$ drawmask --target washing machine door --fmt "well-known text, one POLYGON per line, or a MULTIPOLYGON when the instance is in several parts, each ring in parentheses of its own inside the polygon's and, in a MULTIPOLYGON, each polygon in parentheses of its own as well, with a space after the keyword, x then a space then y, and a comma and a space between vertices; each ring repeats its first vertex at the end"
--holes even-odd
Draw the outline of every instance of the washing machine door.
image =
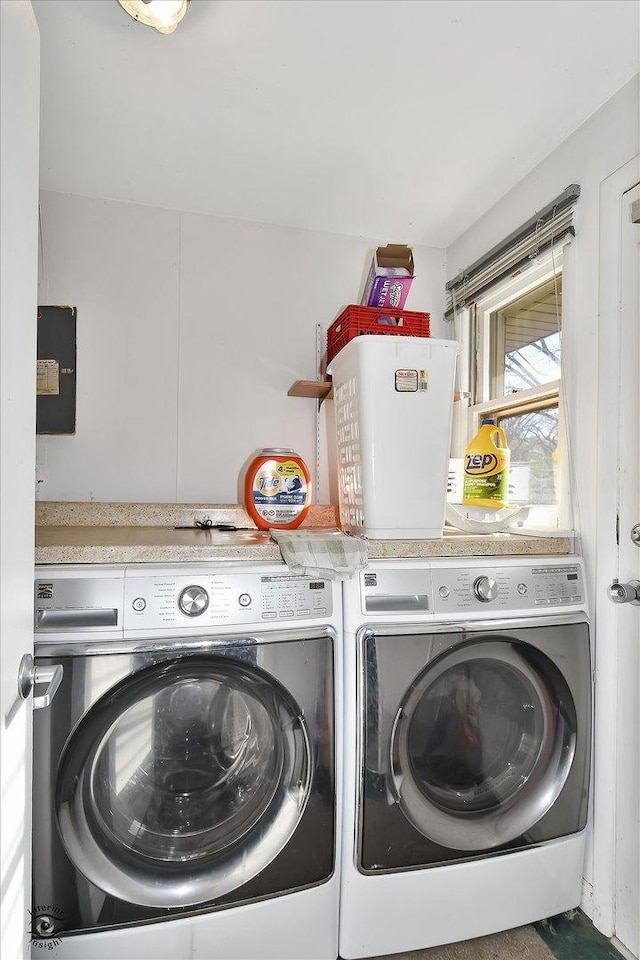
POLYGON ((212 656, 197 656, 165 661, 138 671, 121 681, 91 707, 66 743, 57 775, 56 808, 59 832, 71 861, 96 887, 126 902, 151 907, 184 907, 206 902, 232 891, 264 869, 285 846, 298 825, 308 798, 312 765, 310 740, 301 708, 279 682, 256 665, 212 656))
POLYGON ((437 658, 418 674, 404 695, 392 724, 390 750, 390 772, 394 793, 405 816, 422 835, 446 848, 463 851, 486 851, 521 837, 550 810, 566 783, 576 750, 576 710, 573 697, 560 670, 545 654, 511 638, 494 638, 483 636, 458 645, 437 658))

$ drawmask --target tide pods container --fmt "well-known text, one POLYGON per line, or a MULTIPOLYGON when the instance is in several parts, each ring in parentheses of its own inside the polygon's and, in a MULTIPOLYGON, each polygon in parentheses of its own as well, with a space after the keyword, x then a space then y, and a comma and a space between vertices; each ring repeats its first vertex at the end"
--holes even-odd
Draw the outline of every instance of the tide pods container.
POLYGON ((312 487, 310 474, 304 460, 290 448, 265 448, 252 460, 245 477, 245 504, 247 511, 259 529, 291 529, 300 525, 307 515, 311 502, 312 487))
POLYGON ((457 342, 420 337, 358 336, 351 340, 331 361, 327 371, 333 377, 340 513, 341 526, 344 530, 371 538, 384 539, 432 539, 441 537, 443 532, 449 462, 457 342))

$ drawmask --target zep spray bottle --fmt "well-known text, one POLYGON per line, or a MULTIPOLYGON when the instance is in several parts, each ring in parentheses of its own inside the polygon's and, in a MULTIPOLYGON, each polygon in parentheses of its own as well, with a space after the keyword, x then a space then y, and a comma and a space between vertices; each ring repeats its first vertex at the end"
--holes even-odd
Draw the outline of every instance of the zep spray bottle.
POLYGON ((480 508, 477 514, 498 510, 508 506, 508 481, 510 458, 510 453, 504 431, 494 419, 482 419, 479 431, 465 450, 464 467, 463 494, 462 502, 465 507, 480 508))

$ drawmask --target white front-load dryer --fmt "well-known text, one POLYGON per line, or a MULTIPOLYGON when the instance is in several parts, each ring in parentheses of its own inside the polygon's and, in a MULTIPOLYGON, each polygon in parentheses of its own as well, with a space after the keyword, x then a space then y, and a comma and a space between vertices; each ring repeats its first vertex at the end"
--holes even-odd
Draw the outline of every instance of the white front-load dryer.
POLYGON ((33 956, 132 960, 336 960, 338 932, 341 752, 339 725, 342 697, 340 584, 322 578, 296 575, 282 564, 204 563, 165 565, 39 567, 36 572, 36 684, 34 704, 33 956))
POLYGON ((345 689, 345 778, 339 955, 347 960, 408 951, 468 939, 528 923, 576 907, 580 904, 588 795, 591 717, 591 667, 583 563, 572 556, 557 558, 380 561, 372 564, 344 587, 345 689))

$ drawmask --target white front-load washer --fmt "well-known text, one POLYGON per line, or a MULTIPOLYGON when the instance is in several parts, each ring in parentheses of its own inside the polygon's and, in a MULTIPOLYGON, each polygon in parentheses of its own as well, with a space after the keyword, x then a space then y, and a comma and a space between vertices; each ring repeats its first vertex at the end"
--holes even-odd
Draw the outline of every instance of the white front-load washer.
POLYGON ((293 573, 283 564, 209 564, 37 567, 35 586, 35 646, 33 862, 33 955, 63 958, 153 958, 159 960, 333 960, 337 957, 341 775, 341 584, 293 573))
POLYGON ((345 694, 345 767, 340 929, 340 956, 347 960, 419 949, 472 938, 524 924, 574 908, 580 904, 588 798, 591 722, 591 664, 583 562, 575 556, 547 557, 378 561, 344 586, 345 694))

